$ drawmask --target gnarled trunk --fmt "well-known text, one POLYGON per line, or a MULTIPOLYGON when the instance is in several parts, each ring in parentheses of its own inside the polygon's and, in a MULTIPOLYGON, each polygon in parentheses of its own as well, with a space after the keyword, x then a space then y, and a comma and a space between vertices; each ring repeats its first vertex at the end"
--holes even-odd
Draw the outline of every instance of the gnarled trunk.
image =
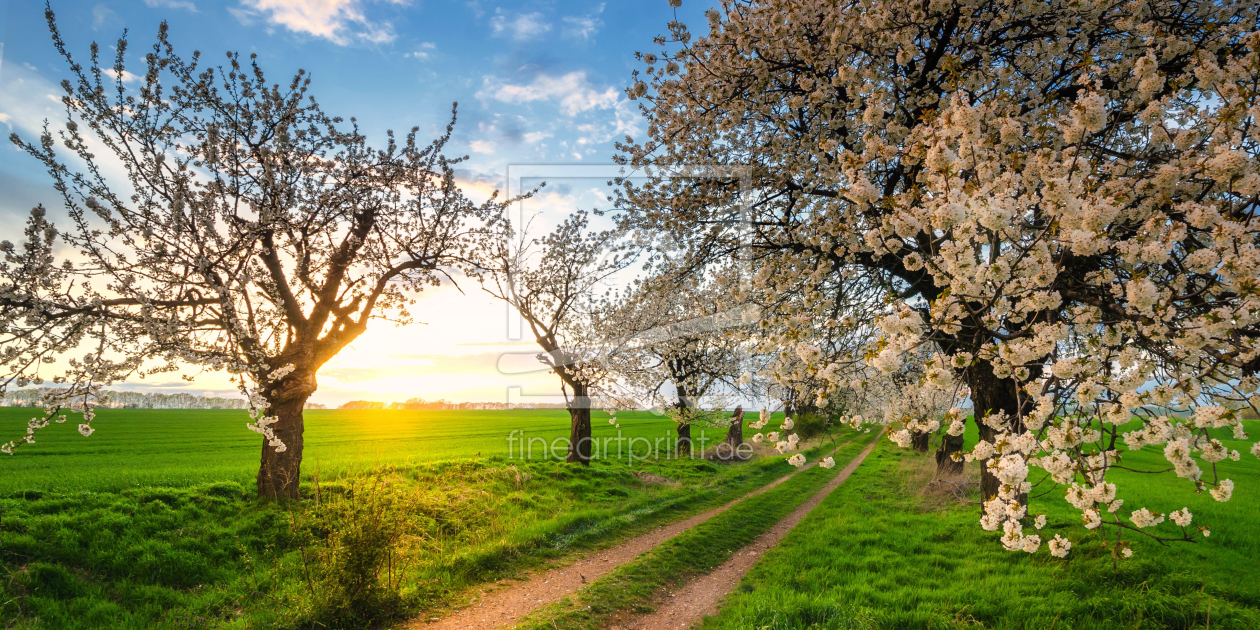
POLYGON ((316 390, 317 384, 313 371, 298 370, 273 385, 266 395, 269 405, 265 415, 274 416, 277 420, 269 426, 284 446, 284 450, 278 452, 264 436, 259 471, 257 477, 257 493, 259 497, 269 499, 284 498, 294 499, 299 498, 304 425, 303 410, 306 402, 316 390))
POLYGON ((962 473, 964 469, 964 463, 960 458, 957 462, 953 458, 953 454, 962 451, 964 444, 964 435, 953 436, 944 432, 940 445, 935 454, 937 465, 937 477, 943 477, 954 476, 962 473))
MULTIPOLYGON (((991 364, 987 361, 977 360, 966 371, 966 380, 970 390, 980 439, 992 443, 999 430, 989 426, 983 419, 988 415, 1005 412, 1008 419, 1005 429, 1017 433, 1022 431, 1022 416, 1029 409, 1021 409, 1018 384, 1013 378, 998 378, 993 372, 991 364)), ((988 471, 987 462, 982 462, 980 487, 983 500, 987 501, 997 495, 1001 484, 997 478, 988 471)), ((1031 397, 1025 397, 1025 407, 1030 407, 1031 397)))
POLYGON ((691 424, 687 423, 678 423, 676 427, 677 431, 676 448, 676 454, 680 456, 683 455, 690 455, 692 448, 691 424))
POLYGON ((566 461, 586 465, 590 464, 592 441, 591 404, 587 387, 581 383, 573 385, 574 393, 568 409, 571 419, 571 426, 569 446, 566 461))
POLYGON ((922 453, 928 452, 931 439, 931 433, 920 433, 912 436, 912 446, 915 451, 922 453))
POLYGON ((279 498, 295 499, 299 497, 304 425, 303 410, 308 395, 281 401, 273 402, 266 414, 276 416, 277 421, 270 426, 279 440, 283 442, 284 450, 279 452, 269 444, 267 438, 263 440, 260 466, 257 477, 257 493, 260 498, 274 499, 279 498))
POLYGON ((677 436, 675 449, 677 455, 691 454, 692 448, 691 426, 688 411, 693 406, 685 386, 681 384, 675 384, 678 392, 678 402, 676 407, 683 422, 677 423, 676 428, 677 436))
POLYGON ((726 438, 719 446, 716 450, 718 458, 726 460, 735 459, 739 457, 739 447, 744 443, 743 434, 743 428, 744 414, 741 406, 737 406, 735 412, 733 413, 726 438))

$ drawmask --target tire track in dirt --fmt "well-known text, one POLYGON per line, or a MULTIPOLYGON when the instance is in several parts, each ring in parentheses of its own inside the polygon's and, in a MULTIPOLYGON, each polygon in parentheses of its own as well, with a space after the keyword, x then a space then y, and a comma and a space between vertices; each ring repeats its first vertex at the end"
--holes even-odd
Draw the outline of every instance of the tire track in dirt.
MULTIPOLYGON (((815 465, 815 461, 723 505, 703 513, 650 531, 617 545, 582 557, 568 565, 555 567, 535 574, 521 582, 509 583, 501 588, 483 592, 478 600, 441 618, 435 619, 415 619, 405 626, 408 630, 490 630, 510 626, 535 609, 558 600, 672 538, 726 511, 743 500, 756 496, 776 487, 798 473, 815 465)), ((835 447, 832 451, 818 459, 833 455, 854 440, 849 440, 835 447)))
POLYGON ((741 549, 715 570, 693 580, 665 596, 655 612, 621 618, 608 626, 610 630, 680 630, 689 628, 703 620, 707 616, 716 614, 723 598, 737 587, 743 576, 766 552, 773 548, 810 512, 850 476, 879 442, 878 436, 832 480, 807 501, 798 507, 750 544, 741 549))

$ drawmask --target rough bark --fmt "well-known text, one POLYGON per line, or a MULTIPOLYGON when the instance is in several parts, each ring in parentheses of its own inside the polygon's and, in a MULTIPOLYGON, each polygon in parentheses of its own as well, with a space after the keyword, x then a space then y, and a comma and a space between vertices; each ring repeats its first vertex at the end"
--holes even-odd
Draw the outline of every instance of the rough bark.
POLYGON ((692 450, 691 423, 677 423, 676 455, 680 456, 685 455, 690 455, 692 450))
POLYGON ((726 438, 715 450, 718 458, 725 460, 736 459, 738 456, 738 447, 744 443, 743 434, 743 425, 744 415, 742 407, 736 407, 731 419, 726 438))
POLYGON ((317 384, 313 370, 298 370, 276 383, 264 394, 270 405, 267 410, 267 415, 275 416, 278 420, 271 426, 277 438, 285 444, 285 451, 279 452, 263 438, 260 466, 256 481, 258 497, 270 499, 283 498, 295 499, 299 497, 304 426, 303 410, 306 402, 316 390, 317 384))
POLYGON ((589 465, 591 456, 592 438, 591 414, 589 393, 585 385, 579 384, 574 385, 574 395, 569 404, 569 410, 571 421, 571 429, 568 453, 566 458, 566 462, 589 465))
POLYGON ((928 452, 931 439, 931 433, 920 433, 922 434, 917 434, 912 437, 912 448, 916 451, 922 453, 928 452))
POLYGON ((275 447, 270 446, 264 437, 260 466, 257 478, 257 493, 260 498, 274 499, 279 498, 295 499, 299 497, 299 489, 303 448, 303 408, 307 397, 301 397, 273 403, 267 412, 277 417, 278 421, 271 425, 276 435, 285 445, 284 452, 277 452, 275 447))
MULTIPOLYGON (((986 361, 976 360, 966 372, 966 380, 970 389, 980 440, 992 442, 999 431, 991 427, 983 421, 983 417, 1000 412, 1005 412, 1009 418, 1007 430, 1018 432, 1022 429, 1020 418, 1027 409, 1021 410, 1017 382, 1011 378, 1002 379, 994 375, 991 365, 986 361)), ((980 487, 983 499, 987 501, 997 495, 1000 485, 999 480, 986 469, 986 462, 982 463, 980 487)))
MULTIPOLYGON (((691 454, 692 450, 691 423, 687 422, 679 422, 676 427, 677 432, 676 447, 676 455, 691 454)), ((693 406, 691 402, 685 385, 680 384, 676 384, 676 388, 678 392, 678 399, 677 408, 681 418, 687 419, 687 411, 693 406)))
POLYGON ((732 416, 732 420, 728 430, 727 436, 725 441, 735 447, 744 443, 743 434, 743 421, 744 415, 742 407, 737 407, 732 416))
POLYGON ((964 444, 964 435, 952 436, 945 432, 942 436, 942 441, 935 454, 937 465, 937 477, 944 477, 954 476, 962 473, 964 469, 964 461, 953 461, 952 454, 962 451, 964 444))

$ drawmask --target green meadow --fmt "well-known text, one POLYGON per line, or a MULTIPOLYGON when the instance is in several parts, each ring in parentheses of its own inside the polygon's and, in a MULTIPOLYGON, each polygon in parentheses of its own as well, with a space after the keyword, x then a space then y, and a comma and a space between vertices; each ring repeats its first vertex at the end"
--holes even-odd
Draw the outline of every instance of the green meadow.
MULTIPOLYGON (((39 431, 36 444, 22 445, 17 456, 0 458, 0 495, 21 491, 102 491, 145 486, 183 487, 216 481, 253 482, 261 450, 261 436, 247 429, 248 416, 242 410, 159 410, 101 409, 93 425, 98 430, 87 439, 77 433, 78 419, 72 414, 64 424, 53 424, 39 431)), ((568 436, 568 416, 565 410, 466 411, 445 410, 385 411, 339 410, 308 410, 305 414, 305 442, 303 471, 307 479, 318 473, 326 477, 385 466, 401 466, 459 458, 501 457, 546 459, 551 441, 568 436), (521 442, 509 443, 509 437, 524 438, 524 449, 521 442)), ((609 424, 607 412, 594 411, 592 432, 601 446, 606 442, 615 457, 619 436, 627 453, 633 439, 636 455, 646 454, 648 448, 665 450, 672 441, 673 422, 649 412, 619 412, 619 429, 609 424)), ((40 410, 0 406, 0 434, 5 441, 23 435, 27 420, 40 410)), ((725 431, 708 429, 704 436, 721 441, 725 431)))
MULTIPOLYGON (((1147 629, 1260 629, 1260 460, 1248 453, 1251 442, 1235 440, 1223 429, 1214 436, 1243 453, 1241 461, 1218 463, 1222 476, 1237 482, 1233 498, 1225 504, 1195 493, 1191 482, 1168 486, 1168 479, 1117 470, 1123 514, 1143 506, 1162 513, 1188 506, 1197 524, 1211 527, 1211 537, 1166 546, 1126 531, 1135 555, 1113 561, 1115 528, 1105 536, 1079 527, 1079 513, 1064 500, 1060 489, 1032 502, 1029 514, 1047 514, 1048 525, 1038 533, 1044 541, 1060 533, 1074 544, 1067 559, 1052 558, 1044 547, 1034 556, 1002 549, 998 533, 978 528, 978 507, 949 493, 928 488, 935 463, 884 440, 856 472, 751 570, 717 616, 706 621, 704 629, 875 628, 1147 629)), ((1125 465, 1140 470, 1167 469, 1161 449, 1149 447, 1125 454, 1125 465)), ((1174 537, 1180 529, 1166 521, 1153 530, 1174 537)), ((1246 423, 1253 437, 1260 429, 1260 421, 1246 423)))
MULTIPOLYGON (((252 483, 261 438, 246 429, 243 411, 101 410, 91 438, 78 435, 75 420, 40 431, 37 442, 0 461, 0 565, 6 577, 0 615, 6 628, 353 628, 386 626, 412 616, 437 613, 467 600, 471 589, 578 551, 603 546, 724 503, 793 471, 782 457, 760 457, 746 464, 725 465, 692 458, 598 459, 588 469, 547 458, 521 459, 520 441, 508 446, 508 435, 553 439, 568 435, 565 411, 312 411, 307 414, 304 500, 298 505, 254 500, 252 483), (390 571, 380 593, 338 600, 346 584, 363 582, 346 558, 368 558, 388 554, 390 571), (393 532, 381 540, 356 534, 393 532)), ((632 439, 639 456, 672 432, 672 422, 650 413, 620 413, 620 430, 598 414, 595 437, 632 439)), ((32 410, 3 408, 5 428, 20 433, 32 410)))
MULTIPOLYGON (((519 441, 508 444, 508 435, 550 440, 568 435, 564 411, 311 411, 307 416, 305 499, 297 503, 257 502, 251 488, 261 438, 245 429, 243 411, 104 410, 90 439, 78 435, 72 421, 41 431, 37 443, 0 460, 0 567, 3 571, 2 627, 28 629, 389 628, 415 617, 437 616, 476 597, 477 588, 584 550, 595 549, 729 501, 794 470, 763 446, 752 462, 730 465, 689 458, 599 459, 586 469, 543 456, 522 460, 519 441), (355 573, 353 559, 385 558, 388 569, 355 573), (366 579, 372 587, 350 598, 345 589, 366 579)), ((1211 526, 1211 537, 1168 546, 1127 534, 1135 556, 1115 559, 1115 535, 1085 531, 1058 489, 1034 499, 1029 513, 1048 515, 1043 540, 1061 533, 1074 543, 1067 559, 1004 551, 996 533, 979 530, 975 490, 958 494, 930 484, 935 469, 930 458, 900 449, 877 436, 843 429, 806 445, 811 461, 840 443, 836 470, 813 469, 726 512, 523 620, 530 628, 600 628, 630 612, 651 610, 663 593, 716 566, 819 488, 874 438, 879 442, 862 466, 753 568, 705 629, 786 628, 1200 629, 1260 626, 1260 462, 1224 430, 1217 436, 1244 458, 1217 465, 1237 486, 1231 501, 1219 504, 1186 484, 1137 473, 1118 472, 1125 513, 1140 506, 1163 512, 1188 506, 1197 525, 1211 526)), ((639 439, 639 453, 673 430, 669 420, 646 413, 619 413, 620 436, 639 439)), ((1166 467, 1160 448, 1125 453, 1125 465, 1150 471, 1166 467)), ((31 410, 3 408, 4 427, 19 433, 31 410)), ((599 413, 595 437, 616 437, 619 432, 599 413)))

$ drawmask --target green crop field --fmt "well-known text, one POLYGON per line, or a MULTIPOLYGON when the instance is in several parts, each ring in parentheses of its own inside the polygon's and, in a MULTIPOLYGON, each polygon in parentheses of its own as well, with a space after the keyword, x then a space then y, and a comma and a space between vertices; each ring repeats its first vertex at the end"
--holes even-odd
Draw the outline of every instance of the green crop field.
MULTIPOLYGON (((763 445, 752 463, 727 465, 692 459, 598 460, 588 469, 544 458, 509 458, 507 436, 515 431, 549 440, 568 434, 564 411, 315 411, 308 414, 305 498, 300 504, 259 502, 251 494, 260 437, 244 429, 244 412, 105 410, 92 437, 80 437, 71 422, 41 431, 39 442, 0 460, 0 564, 6 580, 0 614, 5 628, 128 629, 386 627, 408 617, 437 615, 475 595, 477 587, 584 549, 596 548, 729 501, 793 470, 763 445), (346 608, 334 596, 345 580, 339 554, 369 554, 381 548, 355 536, 365 518, 387 533, 390 554, 399 549, 397 588, 370 596, 368 608, 346 608)), ((706 628, 1260 628, 1260 509, 1260 461, 1250 455, 1218 465, 1237 485, 1232 501, 1219 504, 1187 483, 1170 488, 1151 477, 1123 472, 1125 508, 1190 509, 1197 525, 1210 525, 1212 537, 1166 547, 1131 536, 1135 557, 1112 563, 1114 540, 1078 527, 1078 513, 1055 491, 1032 502, 1031 513, 1050 517, 1042 538, 1063 534, 1074 542, 1067 559, 1004 551, 995 532, 980 531, 974 493, 963 497, 927 487, 934 468, 930 458, 896 448, 883 438, 868 460, 749 573, 706 628)), ((526 620, 531 627, 595 628, 627 610, 650 610, 654 596, 735 552, 729 537, 752 538, 837 471, 812 470, 631 564, 526 620), (665 561, 682 546, 706 556, 677 566, 665 561)), ((621 435, 656 441, 673 429, 669 420, 646 413, 621 413, 621 435)), ((849 461, 875 435, 835 430, 839 462, 849 461)), ((1167 466, 1158 447, 1125 454, 1126 465, 1149 470, 1167 466)), ((31 410, 5 408, 3 426, 18 432, 31 410)), ((834 443, 825 436, 811 443, 806 455, 813 460, 834 443)), ((596 438, 618 435, 602 413, 597 415, 596 438)), ((1226 445, 1245 452, 1249 444, 1217 431, 1226 445)))
MULTIPOLYGON (((256 501, 251 490, 261 438, 244 427, 246 416, 241 411, 102 410, 91 438, 78 435, 74 419, 39 432, 38 442, 0 460, 0 565, 7 576, 0 613, 5 628, 258 628, 361 627, 411 615, 435 612, 460 601, 469 589, 579 550, 604 545, 721 504, 794 470, 779 457, 762 457, 744 465, 723 465, 692 458, 600 458, 588 469, 543 457, 522 461, 519 441, 508 451, 509 434, 551 439, 568 436, 565 411, 313 411, 306 414, 306 499, 299 505, 256 501), (332 532, 353 531, 356 519, 375 518, 388 513, 386 528, 399 533, 389 544, 406 550, 398 600, 376 601, 371 610, 344 610, 331 600, 338 578, 335 553, 367 553, 354 540, 330 538, 332 532)), ((595 438, 624 437, 640 457, 652 446, 669 444, 673 423, 650 413, 621 412, 619 430, 597 413, 595 438)), ((19 434, 34 409, 3 408, 3 428, 19 434)), ((854 436, 852 431, 836 431, 837 440, 854 436)), ((721 436, 725 431, 708 429, 705 436, 721 436)))
MULTIPOLYGON (((22 446, 18 455, 0 458, 0 495, 26 490, 49 491, 115 490, 149 485, 179 487, 218 481, 250 482, 257 470, 262 438, 245 427, 249 417, 241 410, 135 410, 101 409, 94 424, 98 431, 86 438, 77 433, 78 420, 72 415, 65 424, 54 424, 40 431, 35 444, 22 446)), ((542 444, 568 436, 568 414, 562 410, 466 411, 440 410, 394 411, 310 410, 305 413, 304 473, 328 476, 378 467, 470 457, 533 455, 534 459, 544 459, 548 450, 542 444), (524 436, 526 449, 518 442, 509 445, 508 438, 524 436)), ((673 430, 672 420, 646 412, 619 412, 620 429, 609 425, 607 412, 593 412, 593 434, 600 443, 621 436, 627 439, 620 444, 628 450, 633 439, 636 454, 646 453, 648 446, 666 448, 673 430)), ((0 435, 6 441, 23 435, 27 420, 40 410, 0 406, 0 435)), ((706 429, 705 437, 721 439, 725 431, 706 429)), ((607 442, 614 453, 618 442, 607 442)))

